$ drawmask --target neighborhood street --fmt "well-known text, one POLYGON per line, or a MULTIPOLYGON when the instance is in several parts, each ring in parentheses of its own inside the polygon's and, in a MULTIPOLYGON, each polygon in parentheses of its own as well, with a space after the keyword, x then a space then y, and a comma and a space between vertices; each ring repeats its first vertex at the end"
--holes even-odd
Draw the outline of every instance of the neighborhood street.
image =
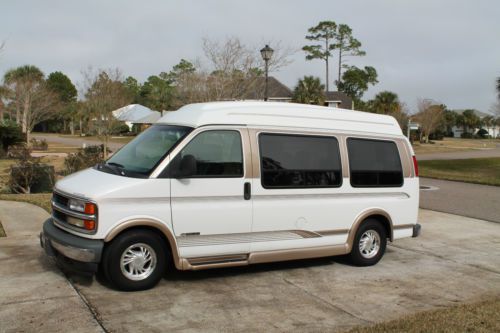
POLYGON ((69 281, 43 253, 37 237, 43 221, 48 215, 44 210, 26 203, 0 201, 0 215, 8 237, 0 238, 0 314, 1 331, 75 332, 194 331, 214 332, 227 331, 248 331, 249 326, 256 331, 294 331, 298 332, 343 331, 359 325, 367 325, 397 318, 407 314, 500 296, 500 257, 490 255, 498 251, 498 241, 490 235, 500 233, 500 224, 421 209, 419 219, 423 229, 421 237, 399 240, 388 247, 385 257, 375 267, 351 267, 338 258, 328 258, 193 272, 171 272, 152 290, 128 293, 115 291, 93 279, 71 276, 69 281))
MULTIPOLYGON (((83 137, 63 137, 56 135, 41 135, 33 134, 32 137, 38 140, 44 139, 49 143, 53 143, 62 144, 68 146, 76 147, 81 148, 85 144, 86 146, 95 145, 99 145, 103 143, 94 138, 91 139, 83 137)), ((121 143, 113 142, 108 142, 108 146, 110 150, 114 151, 120 148, 125 144, 121 143)))
POLYGON ((425 190, 420 190, 420 207, 423 208, 465 216, 496 222, 500 223, 500 188, 495 186, 480 185, 461 182, 424 178, 420 177, 420 186, 428 186, 437 187, 437 189, 425 190))

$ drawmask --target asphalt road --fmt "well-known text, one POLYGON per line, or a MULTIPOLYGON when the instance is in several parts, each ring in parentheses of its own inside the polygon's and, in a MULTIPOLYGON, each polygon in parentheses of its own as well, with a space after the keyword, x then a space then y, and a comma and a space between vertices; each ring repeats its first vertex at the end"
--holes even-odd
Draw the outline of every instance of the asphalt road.
POLYGON ((420 237, 399 240, 388 246, 386 255, 377 265, 370 267, 353 267, 336 258, 328 258, 193 272, 170 271, 156 288, 141 292, 119 292, 111 289, 97 280, 72 276, 68 281, 54 263, 43 254, 37 236, 43 220, 48 214, 41 209, 25 203, 0 201, 0 217, 7 233, 7 238, 0 238, 0 332, 174 332, 249 332, 339 332, 360 325, 368 325, 421 311, 453 306, 460 303, 487 299, 500 295, 500 256, 491 254, 498 252, 498 239, 490 236, 500 232, 500 224, 421 209, 419 216, 423 231, 420 237))
POLYGON ((432 186, 438 188, 433 190, 420 190, 420 207, 422 208, 476 218, 500 223, 500 187, 441 180, 425 178, 420 178, 420 186, 432 186))
MULTIPOLYGON (((86 146, 95 145, 99 145, 103 143, 98 140, 94 139, 90 139, 83 137, 80 138, 64 137, 49 135, 37 135, 35 134, 31 136, 39 140, 44 139, 48 142, 52 142, 72 147, 82 147, 84 143, 86 146)), ((108 146, 110 150, 114 151, 122 147, 125 143, 109 142, 108 146)))

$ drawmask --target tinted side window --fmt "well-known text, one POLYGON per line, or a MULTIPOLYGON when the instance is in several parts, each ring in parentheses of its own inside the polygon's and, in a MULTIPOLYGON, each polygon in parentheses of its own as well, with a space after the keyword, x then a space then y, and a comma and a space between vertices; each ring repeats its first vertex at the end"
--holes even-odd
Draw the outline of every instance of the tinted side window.
POLYGON ((403 176, 401 163, 399 153, 395 142, 387 141, 349 138, 347 141, 350 169, 350 177, 351 185, 355 187, 398 187, 403 185, 403 176))
POLYGON ((206 131, 199 134, 189 142, 176 158, 180 159, 184 156, 191 155, 196 159, 197 173, 191 177, 197 178, 210 177, 243 177, 243 160, 242 147, 240 133, 237 131, 223 130, 217 131, 213 131, 206 131))
POLYGON ((262 183, 263 187, 268 188, 303 188, 326 187, 337 187, 341 185, 342 180, 339 147, 337 139, 333 137, 307 136, 272 134, 261 134, 259 137, 259 143, 261 163, 262 183))

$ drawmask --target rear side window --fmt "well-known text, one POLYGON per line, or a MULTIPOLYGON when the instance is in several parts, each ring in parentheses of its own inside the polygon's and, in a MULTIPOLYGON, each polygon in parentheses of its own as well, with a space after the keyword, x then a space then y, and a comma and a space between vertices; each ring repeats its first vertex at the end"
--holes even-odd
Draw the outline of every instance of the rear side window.
POLYGON ((339 147, 337 139, 332 137, 292 135, 272 134, 261 134, 259 137, 259 144, 261 163, 261 178, 263 188, 303 188, 336 187, 340 186, 342 181, 339 147))
POLYGON ((349 138, 347 142, 350 170, 350 179, 352 187, 398 187, 403 185, 403 176, 401 163, 399 153, 395 142, 387 141, 349 138))
POLYGON ((212 131, 206 131, 199 134, 188 143, 186 147, 182 150, 178 156, 179 159, 187 155, 191 155, 196 159, 197 172, 192 178, 217 177, 243 177, 243 158, 240 132, 231 130, 214 130, 212 131))

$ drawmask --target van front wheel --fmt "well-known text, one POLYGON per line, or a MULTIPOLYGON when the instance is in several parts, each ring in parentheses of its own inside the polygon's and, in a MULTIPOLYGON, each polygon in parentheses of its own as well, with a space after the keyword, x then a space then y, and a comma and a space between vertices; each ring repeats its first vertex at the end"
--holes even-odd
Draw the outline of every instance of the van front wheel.
POLYGON ((387 237, 385 229, 376 219, 367 219, 358 229, 355 236, 352 249, 349 258, 354 265, 361 266, 370 266, 376 264, 381 259, 385 252, 387 241, 387 237))
POLYGON ((146 230, 131 230, 120 235, 113 240, 105 250, 103 257, 102 267, 107 278, 116 288, 127 291, 144 290, 154 287, 161 279, 166 268, 167 255, 166 254, 167 250, 161 237, 150 231, 146 230))

